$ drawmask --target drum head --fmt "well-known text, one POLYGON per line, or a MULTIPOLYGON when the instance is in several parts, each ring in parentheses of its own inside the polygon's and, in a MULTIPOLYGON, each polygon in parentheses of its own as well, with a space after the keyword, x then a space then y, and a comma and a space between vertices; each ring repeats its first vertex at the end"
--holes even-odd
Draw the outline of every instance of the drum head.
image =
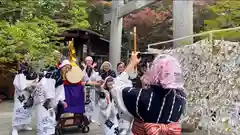
POLYGON ((69 70, 66 74, 66 79, 71 83, 78 83, 82 80, 83 76, 83 73, 81 69, 79 69, 81 68, 77 66, 73 66, 70 72, 69 70))

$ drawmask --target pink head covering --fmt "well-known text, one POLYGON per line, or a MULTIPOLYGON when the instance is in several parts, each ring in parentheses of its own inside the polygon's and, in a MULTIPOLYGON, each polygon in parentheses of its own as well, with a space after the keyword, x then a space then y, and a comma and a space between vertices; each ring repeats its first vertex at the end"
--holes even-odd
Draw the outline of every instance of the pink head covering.
POLYGON ((171 89, 184 89, 184 81, 182 72, 180 64, 177 60, 177 59, 169 55, 164 54, 160 54, 162 55, 157 56, 153 62, 152 65, 143 76, 142 78, 142 82, 143 80, 145 84, 149 85, 153 85, 160 86, 164 88, 171 89))

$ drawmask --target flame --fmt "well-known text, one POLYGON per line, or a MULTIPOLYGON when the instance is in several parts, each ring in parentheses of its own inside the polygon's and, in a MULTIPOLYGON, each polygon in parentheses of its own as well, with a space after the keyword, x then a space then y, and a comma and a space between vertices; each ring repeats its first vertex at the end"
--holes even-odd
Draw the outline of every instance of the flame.
POLYGON ((73 67, 77 66, 76 61, 76 52, 74 46, 73 40, 71 41, 70 41, 68 45, 69 51, 69 58, 71 63, 73 67))

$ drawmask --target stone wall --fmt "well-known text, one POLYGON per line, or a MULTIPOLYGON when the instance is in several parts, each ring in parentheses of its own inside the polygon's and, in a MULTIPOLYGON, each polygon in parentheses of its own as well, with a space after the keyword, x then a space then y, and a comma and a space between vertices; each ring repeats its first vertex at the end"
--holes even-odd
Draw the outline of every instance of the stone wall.
MULTIPOLYGON (((240 66, 240 44, 235 42, 221 41, 213 41, 213 43, 206 41, 201 41, 192 45, 186 46, 172 50, 167 50, 159 51, 159 53, 169 53, 175 55, 180 61, 182 65, 185 77, 185 86, 188 96, 188 103, 187 116, 191 119, 198 120, 195 118, 199 118, 199 127, 202 127, 204 129, 209 129, 217 131, 216 135, 222 133, 229 134, 240 134, 240 66), (236 112, 239 108, 239 113, 236 112)), ((212 132, 211 135, 215 135, 212 132)))

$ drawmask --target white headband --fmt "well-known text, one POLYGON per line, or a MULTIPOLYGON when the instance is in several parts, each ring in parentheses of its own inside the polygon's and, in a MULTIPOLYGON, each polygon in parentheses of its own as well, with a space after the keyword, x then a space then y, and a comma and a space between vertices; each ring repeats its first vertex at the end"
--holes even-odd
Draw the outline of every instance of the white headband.
POLYGON ((85 59, 85 61, 93 61, 93 58, 91 56, 87 56, 85 59))
POLYGON ((72 64, 68 61, 70 60, 63 60, 61 64, 59 65, 59 69, 60 69, 66 65, 70 65, 72 64))

